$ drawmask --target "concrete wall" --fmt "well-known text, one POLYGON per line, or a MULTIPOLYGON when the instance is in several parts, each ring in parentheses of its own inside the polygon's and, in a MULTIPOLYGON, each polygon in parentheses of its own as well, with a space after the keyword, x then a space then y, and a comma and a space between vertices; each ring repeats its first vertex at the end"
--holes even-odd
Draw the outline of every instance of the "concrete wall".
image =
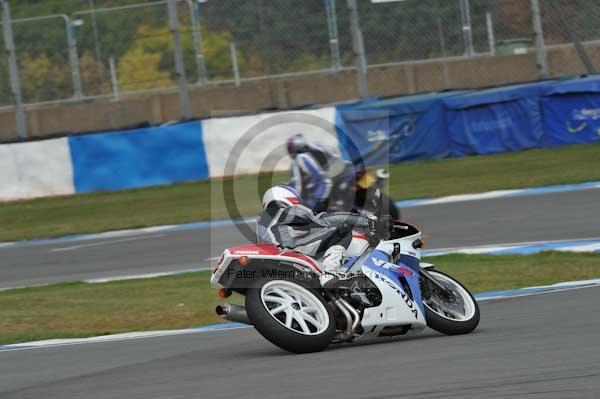
MULTIPOLYGON (((376 96, 394 96, 423 92, 467 88, 476 88, 537 80, 535 54, 499 57, 484 57, 413 63, 393 66, 370 68, 368 77, 369 93, 376 96)), ((308 104, 324 104, 358 99, 356 76, 352 70, 334 74, 310 75, 302 77, 247 82, 238 87, 226 85, 192 88, 191 93, 192 117, 202 119, 218 115, 274 109, 283 109, 308 104)), ((179 97, 175 91, 122 100, 118 102, 98 102, 58 105, 50 107, 31 107, 27 109, 27 122, 30 137, 43 137, 55 134, 70 134, 121 129, 145 123, 155 124, 179 119, 179 97)), ((552 76, 560 76, 582 74, 585 70, 572 45, 548 51, 548 61, 552 76)), ((0 112, 0 142, 16 138, 15 115, 11 110, 0 112)), ((591 57, 597 64, 600 59, 600 47, 589 48, 591 57)))

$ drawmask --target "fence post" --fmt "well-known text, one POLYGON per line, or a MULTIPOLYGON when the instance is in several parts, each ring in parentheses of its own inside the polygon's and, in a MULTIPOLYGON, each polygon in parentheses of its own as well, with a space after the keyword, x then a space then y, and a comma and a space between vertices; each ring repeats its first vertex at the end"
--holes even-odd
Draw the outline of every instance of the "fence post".
POLYGON ((10 8, 8 2, 5 0, 0 0, 2 8, 3 18, 2 17, 5 47, 8 54, 9 69, 11 88, 12 94, 15 100, 16 116, 17 133, 19 138, 27 138, 28 136, 25 120, 25 113, 22 96, 19 73, 12 29, 12 20, 10 14, 10 8))
POLYGON ((465 48, 465 55, 469 56, 469 57, 474 55, 473 37, 472 28, 470 6, 470 0, 459 0, 461 14, 461 18, 463 37, 465 48))
POLYGON ((347 0, 347 3, 350 14, 351 30, 353 38, 353 47, 355 58, 360 97, 365 99, 368 95, 367 78, 367 63, 364 46, 363 37, 360 25, 357 3, 357 0, 347 0))
POLYGON ((200 8, 200 2, 192 0, 188 0, 188 4, 192 19, 192 32, 194 45, 197 74, 197 82, 204 85, 208 82, 208 75, 203 50, 201 29, 200 20, 201 11, 200 8))
POLYGON ((438 16, 437 19, 437 24, 439 40, 440 48, 441 53, 442 57, 445 57, 447 53, 446 46, 446 42, 443 29, 442 20, 440 16, 438 16))
POLYGON ((95 9, 95 5, 94 0, 88 0, 89 9, 90 9, 92 16, 92 25, 94 37, 95 47, 96 59, 99 63, 101 59, 101 53, 100 46, 98 29, 95 9))
POLYGON ((233 42, 230 42, 230 51, 232 63, 232 67, 233 71, 235 84, 236 86, 240 86, 241 83, 240 78, 238 62, 237 51, 235 42, 231 41, 233 42))
POLYGON ((531 0, 531 6, 532 12, 533 24, 535 35, 536 53, 536 57, 539 74, 539 79, 545 79, 548 77, 548 73, 547 60, 545 48, 543 28, 541 17, 541 13, 540 9, 539 0, 531 0))
POLYGON ((332 66, 332 70, 339 70, 341 67, 339 44, 336 9, 335 0, 325 0, 325 5, 328 23, 328 27, 330 47, 332 66))
POLYGON ((183 57, 181 41, 177 8, 177 0, 168 0, 168 8, 169 24, 173 39, 176 74, 178 78, 180 96, 181 116, 184 119, 191 119, 191 115, 189 97, 189 92, 184 62, 183 57))
POLYGON ((493 22, 492 15, 490 12, 486 12, 486 23, 488 39, 489 46, 491 55, 494 56, 496 55, 496 49, 495 38, 493 22))
POLYGON ((76 25, 75 21, 71 21, 66 15, 65 19, 67 31, 67 40, 72 76, 72 80, 74 93, 74 97, 79 100, 82 96, 82 87, 79 66, 79 60, 77 48, 76 29, 76 25))
POLYGON ((120 98, 119 87, 117 72, 115 64, 115 60, 113 56, 111 56, 109 60, 109 65, 111 78, 113 93, 114 97, 117 102, 120 98))

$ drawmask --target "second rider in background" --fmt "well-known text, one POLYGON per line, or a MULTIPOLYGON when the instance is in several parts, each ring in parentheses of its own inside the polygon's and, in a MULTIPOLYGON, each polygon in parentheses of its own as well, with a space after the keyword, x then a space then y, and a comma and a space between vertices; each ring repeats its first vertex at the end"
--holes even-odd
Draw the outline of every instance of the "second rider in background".
POLYGON ((304 198, 304 204, 316 213, 324 212, 328 210, 333 193, 342 190, 348 190, 348 184, 340 184, 340 179, 353 174, 353 168, 351 164, 345 161, 326 148, 318 144, 309 144, 302 134, 296 134, 288 140, 287 145, 288 153, 292 159, 291 173, 292 177, 290 184, 304 198))

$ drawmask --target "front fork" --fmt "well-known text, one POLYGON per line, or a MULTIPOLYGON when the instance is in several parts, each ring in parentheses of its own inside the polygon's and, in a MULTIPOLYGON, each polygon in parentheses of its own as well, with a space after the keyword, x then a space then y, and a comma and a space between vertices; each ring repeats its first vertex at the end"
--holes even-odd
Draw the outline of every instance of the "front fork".
POLYGON ((434 269, 434 265, 430 264, 422 264, 419 275, 420 277, 420 283, 421 293, 424 299, 430 299, 431 295, 434 290, 441 295, 444 299, 448 300, 452 300, 454 296, 453 292, 447 287, 441 283, 428 272, 434 269))

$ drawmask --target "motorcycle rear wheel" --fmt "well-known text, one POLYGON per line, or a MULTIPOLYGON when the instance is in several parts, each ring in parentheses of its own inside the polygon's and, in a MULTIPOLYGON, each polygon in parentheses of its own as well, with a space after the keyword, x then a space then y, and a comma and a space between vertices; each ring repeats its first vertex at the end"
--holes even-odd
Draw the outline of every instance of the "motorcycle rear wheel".
POLYGON ((466 334, 472 332, 478 326, 480 319, 480 311, 477 302, 469 291, 459 282, 447 274, 437 271, 428 271, 429 275, 448 288, 451 292, 451 300, 433 292, 429 298, 424 299, 425 313, 427 324, 430 328, 447 335, 453 335, 466 334))
POLYGON ((287 351, 298 354, 322 351, 330 344, 336 333, 336 327, 333 313, 327 305, 321 295, 309 287, 296 280, 288 279, 274 279, 267 278, 256 281, 246 294, 246 310, 250 320, 258 332, 265 338, 275 345, 287 351))

